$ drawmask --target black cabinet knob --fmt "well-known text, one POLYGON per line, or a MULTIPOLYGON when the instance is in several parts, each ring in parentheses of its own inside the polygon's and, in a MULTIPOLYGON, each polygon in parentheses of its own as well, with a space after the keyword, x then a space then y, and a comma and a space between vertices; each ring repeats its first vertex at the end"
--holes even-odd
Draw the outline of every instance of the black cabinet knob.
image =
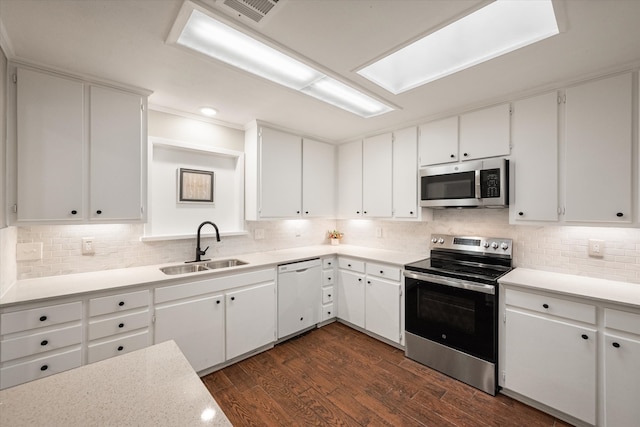
POLYGON ((97 214, 99 215, 102 214, 102 210, 97 210, 96 213, 97 214))
POLYGON ((305 211, 305 214, 308 215, 309 213, 309 211, 305 211))
POLYGON ((76 215, 77 214, 77 210, 72 210, 71 213, 72 215, 76 215))
POLYGON ((43 316, 45 315, 42 316, 38 319, 42 322, 47 320, 47 316, 43 316))
POLYGON ((331 312, 329 311, 326 313, 329 315, 331 315, 331 312))
POLYGON ((545 303, 544 305, 543 303, 543 308, 548 309, 549 307, 549 305, 545 303))
POLYGON ((612 345, 613 347, 618 348, 620 347, 620 344, 617 342, 613 342, 612 345))
POLYGON ((121 328, 125 327, 124 326, 124 323, 119 323, 118 327, 121 328))
POLYGON ((455 158, 455 156, 456 155, 452 154, 451 153, 450 158, 455 158))
POLYGON ((298 211, 296 211, 297 214, 301 214, 300 213, 299 209, 298 211))
POLYGON ((382 270, 380 270, 380 274, 384 274, 384 271, 382 270))
POLYGON ((302 318, 301 316, 300 321, 303 321, 303 317, 302 318))
POLYGON ((367 214, 367 211, 363 211, 364 214, 367 214))
POLYGON ((412 211, 409 212, 411 216, 412 215, 415 213, 412 211))
POLYGON ((217 299, 216 304, 220 304, 220 300, 218 300, 217 299))
POLYGON ((48 365, 42 365, 40 369, 42 371, 46 371, 48 369, 48 365))
POLYGON ((327 280, 330 281, 333 279, 330 277, 328 277, 327 280))
POLYGON ((328 294, 329 299, 332 295, 330 294, 328 294))
POLYGON ((332 262, 330 262, 326 263, 330 266, 332 265, 332 262))
POLYGON ((622 217, 625 215, 621 212, 619 212, 615 215, 618 217, 622 217))
POLYGON ((520 216, 523 216, 525 214, 522 212, 518 212, 519 217, 520 216))
POLYGON ((468 153, 464 153, 463 155, 464 157, 468 157, 468 153))
POLYGON ((48 340, 44 340, 42 341, 41 341, 40 345, 42 346, 46 346, 48 344, 48 340))
POLYGON ((368 284, 371 284, 371 281, 367 281, 368 284))
POLYGON ((362 278, 358 278, 358 281, 361 282, 362 282, 362 278))
POLYGON ((230 298, 233 302, 235 299, 235 297, 233 296, 230 298))
POLYGON ((117 304, 121 307, 125 305, 125 302, 123 301, 121 301, 117 304))
POLYGON ((346 266, 350 267, 353 265, 349 264, 346 266))
POLYGON ((588 335, 584 334, 581 335, 582 339, 586 340, 588 339, 588 335))
POLYGON ((117 351, 121 351, 125 348, 123 346, 118 346, 117 351))

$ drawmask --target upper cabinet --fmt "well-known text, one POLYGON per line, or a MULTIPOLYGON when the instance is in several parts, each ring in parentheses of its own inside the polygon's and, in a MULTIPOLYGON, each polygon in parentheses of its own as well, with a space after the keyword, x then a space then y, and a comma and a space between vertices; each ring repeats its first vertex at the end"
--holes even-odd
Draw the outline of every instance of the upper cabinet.
POLYGON ((312 217, 333 217, 335 213, 335 149, 333 145, 301 137, 296 135, 257 124, 246 130, 245 139, 246 173, 245 187, 245 216, 247 220, 312 217))
POLYGON ((9 203, 13 206, 13 223, 78 223, 101 222, 140 222, 145 220, 146 188, 145 184, 146 168, 146 96, 87 83, 80 80, 27 68, 15 68, 15 91, 16 106, 15 131, 11 138, 11 149, 16 159, 15 169, 11 172, 15 179, 15 193, 9 203))
POLYGON ((363 185, 362 190, 362 207, 363 217, 367 217, 388 218, 392 216, 392 169, 393 147, 393 138, 391 133, 370 137, 363 140, 362 156, 362 172, 363 176, 362 181, 363 185))
POLYGON ((627 223, 632 221, 632 74, 628 73, 569 88, 566 92, 566 162, 565 221, 627 223))
POLYGON ((393 213, 395 218, 417 218, 418 214, 418 181, 417 158, 418 153, 417 148, 417 127, 410 127, 393 133, 394 138, 393 143, 393 213))
POLYGON ((424 124, 419 127, 419 162, 420 166, 425 166, 445 163, 456 162, 459 160, 458 153, 458 116, 452 117, 424 124))
POLYGON ((338 213, 340 218, 349 218, 360 217, 362 214, 362 190, 363 182, 362 141, 359 140, 338 146, 338 213))

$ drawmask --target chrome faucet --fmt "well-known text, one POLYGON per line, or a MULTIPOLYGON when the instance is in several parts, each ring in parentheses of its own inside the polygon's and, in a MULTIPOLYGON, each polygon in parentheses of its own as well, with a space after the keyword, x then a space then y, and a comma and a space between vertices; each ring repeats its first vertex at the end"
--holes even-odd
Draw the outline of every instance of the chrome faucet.
POLYGON ((195 261, 186 261, 189 262, 194 262, 207 261, 210 259, 202 260, 201 256, 206 254, 206 253, 209 248, 209 246, 202 251, 200 246, 201 238, 201 230, 204 225, 208 224, 212 225, 215 229, 216 233, 216 239, 219 243, 220 239, 220 236, 218 228, 216 224, 210 221, 203 221, 199 226, 197 230, 196 254, 195 261))

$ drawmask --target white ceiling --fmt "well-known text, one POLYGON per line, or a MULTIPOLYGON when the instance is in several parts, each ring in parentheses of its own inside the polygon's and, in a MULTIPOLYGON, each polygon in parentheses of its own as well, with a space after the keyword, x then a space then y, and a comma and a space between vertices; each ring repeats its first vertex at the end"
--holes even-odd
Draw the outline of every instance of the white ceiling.
MULTIPOLYGON (((342 142, 505 100, 605 73, 637 67, 640 63, 640 0, 559 0, 566 31, 554 37, 396 96, 357 75, 355 69, 487 2, 483 0, 283 0, 263 22, 250 28, 271 40, 396 105, 402 109, 374 118, 364 119, 299 93, 166 43, 167 38, 183 0, 0 0, 0 20, 4 27, 4 46, 10 58, 114 81, 151 90, 150 104, 195 114, 200 106, 211 105, 219 110, 218 120, 239 126, 258 119, 329 141, 342 142)), ((206 4, 219 7, 221 0, 204 0, 206 4)))

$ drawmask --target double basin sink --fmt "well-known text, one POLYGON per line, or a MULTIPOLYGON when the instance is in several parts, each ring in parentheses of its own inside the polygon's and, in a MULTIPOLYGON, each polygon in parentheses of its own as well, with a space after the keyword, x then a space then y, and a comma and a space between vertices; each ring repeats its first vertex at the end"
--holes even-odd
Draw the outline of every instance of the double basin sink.
POLYGON ((224 260, 218 260, 195 264, 183 264, 159 268, 163 273, 169 275, 185 274, 220 269, 245 265, 248 263, 237 259, 228 259, 224 260))

